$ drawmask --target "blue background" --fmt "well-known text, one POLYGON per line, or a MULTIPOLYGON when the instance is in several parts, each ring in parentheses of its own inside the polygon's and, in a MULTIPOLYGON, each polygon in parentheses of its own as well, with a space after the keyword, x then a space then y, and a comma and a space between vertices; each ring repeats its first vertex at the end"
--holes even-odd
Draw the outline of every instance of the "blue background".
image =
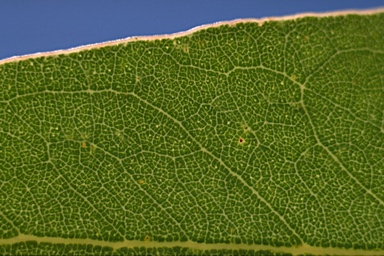
POLYGON ((384 6, 384 1, 372 0, 357 1, 323 0, 319 1, 299 0, 262 1, 240 0, 192 0, 188 1, 180 0, 135 1, 121 0, 67 0, 63 1, 49 0, 24 1, 16 0, 1 0, 0 5, 0 60, 12 56, 69 48, 82 45, 141 35, 167 34, 187 30, 196 26, 215 22, 240 18, 257 18, 295 14, 303 12, 321 12, 350 9, 364 9, 384 6))

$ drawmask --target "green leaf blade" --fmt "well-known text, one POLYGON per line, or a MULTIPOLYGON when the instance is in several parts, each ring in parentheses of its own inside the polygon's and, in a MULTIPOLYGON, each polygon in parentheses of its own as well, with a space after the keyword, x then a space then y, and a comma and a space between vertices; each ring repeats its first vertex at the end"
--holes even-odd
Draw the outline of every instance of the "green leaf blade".
POLYGON ((381 253, 383 249, 384 192, 384 128, 383 124, 384 94, 384 44, 383 13, 367 15, 350 15, 330 17, 308 17, 292 20, 267 22, 261 25, 251 22, 214 27, 171 39, 132 42, 50 57, 34 58, 0 65, 0 135, 1 203, 0 210, 1 228, 0 248, 7 254, 29 246, 38 253, 58 251, 69 249, 79 253, 87 248, 95 253, 113 253, 140 247, 169 250, 176 253, 213 253, 213 249, 235 254, 243 250, 298 254, 303 253, 325 254, 381 253))

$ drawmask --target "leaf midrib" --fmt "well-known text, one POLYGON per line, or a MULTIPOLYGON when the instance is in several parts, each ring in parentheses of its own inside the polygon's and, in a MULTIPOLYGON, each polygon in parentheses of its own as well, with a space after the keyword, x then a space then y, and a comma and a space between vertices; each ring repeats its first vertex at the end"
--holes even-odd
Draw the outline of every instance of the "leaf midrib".
POLYGON ((316 255, 351 255, 371 255, 369 256, 383 255, 384 251, 382 250, 370 250, 337 248, 327 247, 328 248, 311 246, 306 244, 297 246, 289 247, 281 246, 277 247, 268 245, 242 244, 217 243, 211 244, 201 243, 190 241, 181 242, 179 241, 167 242, 147 241, 125 240, 118 242, 112 242, 99 240, 75 238, 40 237, 32 235, 21 235, 8 239, 0 239, 0 246, 29 242, 46 243, 65 245, 72 245, 76 244, 81 245, 88 245, 106 247, 112 248, 115 251, 119 249, 126 248, 130 249, 137 248, 172 248, 176 247, 187 248, 191 250, 240 250, 261 251, 259 250, 281 253, 289 253, 293 255, 303 255, 307 254, 316 255))

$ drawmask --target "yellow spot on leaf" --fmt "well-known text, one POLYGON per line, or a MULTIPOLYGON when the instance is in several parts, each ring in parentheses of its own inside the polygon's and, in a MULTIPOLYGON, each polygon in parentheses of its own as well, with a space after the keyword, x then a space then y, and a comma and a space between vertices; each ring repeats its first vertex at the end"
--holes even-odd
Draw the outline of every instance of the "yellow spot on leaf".
POLYGON ((150 240, 150 236, 146 235, 144 238, 144 241, 149 242, 150 240))
POLYGON ((137 182, 140 184, 144 184, 145 182, 145 180, 141 179, 137 182))
POLYGON ((85 141, 82 141, 81 146, 83 148, 87 148, 87 145, 85 141))
POLYGON ((93 154, 94 154, 95 150, 96 152, 97 147, 96 146, 91 144, 90 149, 90 153, 93 154))

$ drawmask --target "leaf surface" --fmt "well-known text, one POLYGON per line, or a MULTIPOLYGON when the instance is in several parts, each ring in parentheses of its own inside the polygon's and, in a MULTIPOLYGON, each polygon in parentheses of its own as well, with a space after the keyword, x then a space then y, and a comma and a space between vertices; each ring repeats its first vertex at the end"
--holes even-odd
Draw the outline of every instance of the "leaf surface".
POLYGON ((0 253, 16 253, 41 254, 47 253, 140 254, 242 254, 247 253, 334 254, 384 254, 384 13, 368 15, 348 15, 324 17, 310 17, 262 23, 247 22, 202 29, 180 37, 157 40, 138 40, 65 54, 9 62, 0 64, 0 253))

